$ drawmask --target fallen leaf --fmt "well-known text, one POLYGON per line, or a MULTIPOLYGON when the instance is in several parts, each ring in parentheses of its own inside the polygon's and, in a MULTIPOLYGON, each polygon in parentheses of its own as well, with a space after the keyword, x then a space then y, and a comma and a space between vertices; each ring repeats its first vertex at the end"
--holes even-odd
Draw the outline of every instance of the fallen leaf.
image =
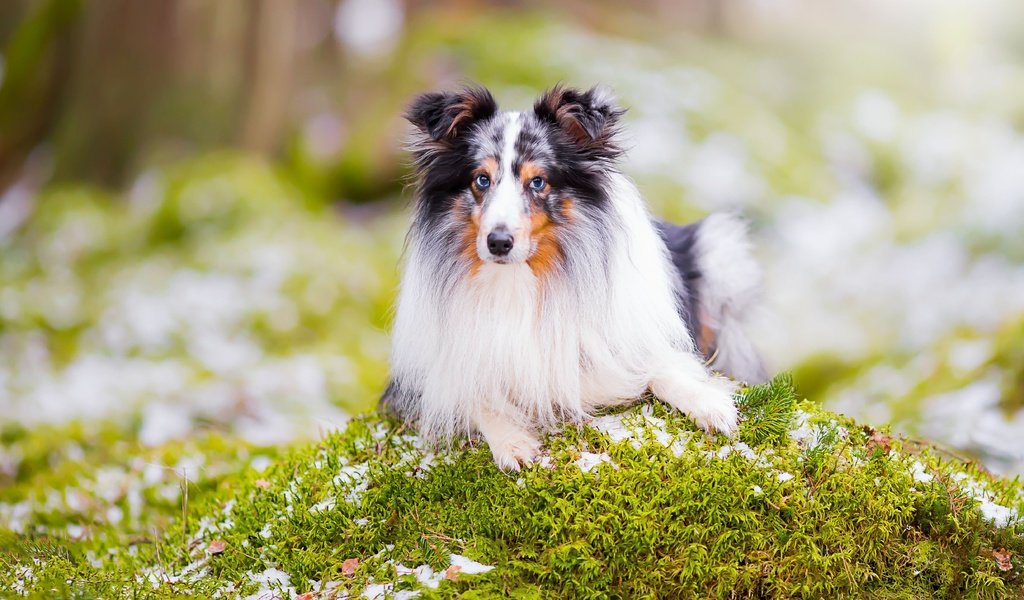
POLYGON ((260 488, 262 489, 266 489, 270 487, 270 482, 267 480, 262 478, 255 481, 255 485, 260 488))
POLYGON ((461 569, 461 566, 456 565, 452 565, 446 570, 445 575, 446 579, 453 581, 457 580, 458 573, 461 569))
POLYGON ((347 576, 352 576, 355 572, 359 564, 359 558, 349 558, 344 561, 342 565, 342 573, 347 576))
POLYGON ((1011 557, 1012 559, 1012 553, 1004 548, 999 548, 1001 549, 993 551, 993 557, 996 562, 998 568, 1002 571, 1010 571, 1012 568, 1011 557))
POLYGON ((881 450, 882 453, 888 455, 891 450, 891 437, 873 428, 867 427, 865 429, 866 433, 869 433, 869 438, 866 445, 867 450, 870 452, 877 448, 881 450))
POLYGON ((212 540, 207 548, 207 552, 212 555, 220 554, 224 552, 226 547, 226 543, 221 540, 212 540))

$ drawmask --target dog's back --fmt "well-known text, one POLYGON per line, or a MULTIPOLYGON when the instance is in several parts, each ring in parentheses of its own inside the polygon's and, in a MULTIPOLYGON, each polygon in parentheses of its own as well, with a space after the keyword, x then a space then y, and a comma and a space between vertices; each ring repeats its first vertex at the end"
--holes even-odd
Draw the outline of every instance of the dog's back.
POLYGON ((681 279, 677 290, 680 312, 698 348, 709 361, 712 368, 738 380, 753 384, 765 380, 767 376, 761 360, 746 330, 758 305, 760 270, 753 257, 745 223, 735 216, 719 213, 684 227, 658 220, 656 224, 681 279))

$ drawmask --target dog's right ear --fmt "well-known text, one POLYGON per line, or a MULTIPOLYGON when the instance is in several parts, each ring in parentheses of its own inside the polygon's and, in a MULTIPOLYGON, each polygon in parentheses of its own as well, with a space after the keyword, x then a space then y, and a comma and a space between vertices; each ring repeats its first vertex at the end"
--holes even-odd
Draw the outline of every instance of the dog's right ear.
POLYGON ((473 123, 489 118, 497 112, 498 107, 491 93, 483 87, 468 87, 458 92, 440 92, 426 93, 416 97, 410 105, 405 115, 406 119, 434 141, 444 142, 453 140, 473 123))
POLYGON ((618 107, 610 92, 604 88, 596 87, 583 91, 558 84, 546 92, 535 102, 534 111, 538 118, 553 125, 563 132, 579 150, 596 159, 607 160, 617 158, 622 151, 616 141, 618 123, 625 111, 618 107))

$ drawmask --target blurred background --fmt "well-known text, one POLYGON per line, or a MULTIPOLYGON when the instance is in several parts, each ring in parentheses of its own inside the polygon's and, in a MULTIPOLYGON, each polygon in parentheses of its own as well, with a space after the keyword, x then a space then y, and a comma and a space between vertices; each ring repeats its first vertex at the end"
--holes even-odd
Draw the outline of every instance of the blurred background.
POLYGON ((112 443, 150 448, 215 433, 260 447, 313 437, 372 407, 385 382, 390 312, 407 215, 404 106, 414 93, 476 82, 487 85, 505 108, 523 108, 554 82, 609 85, 628 108, 626 166, 658 214, 676 220, 696 219, 714 210, 739 210, 752 220, 772 314, 757 335, 774 369, 794 370, 801 394, 867 422, 935 442, 998 473, 1024 473, 1024 6, 1018 0, 711 0, 612 2, 357 0, 4 0, 0 16, 0 489, 57 460, 112 443))

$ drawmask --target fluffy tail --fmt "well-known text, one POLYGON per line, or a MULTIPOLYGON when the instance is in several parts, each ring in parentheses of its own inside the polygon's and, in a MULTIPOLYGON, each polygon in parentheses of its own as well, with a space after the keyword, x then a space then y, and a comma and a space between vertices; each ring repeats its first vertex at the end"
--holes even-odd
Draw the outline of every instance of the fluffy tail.
POLYGON ((681 309, 698 346, 708 359, 712 368, 747 383, 758 383, 767 379, 765 368, 747 331, 754 316, 760 309, 760 295, 761 269, 751 255, 751 246, 745 222, 734 215, 717 213, 684 228, 662 223, 658 225, 683 280, 681 309))

